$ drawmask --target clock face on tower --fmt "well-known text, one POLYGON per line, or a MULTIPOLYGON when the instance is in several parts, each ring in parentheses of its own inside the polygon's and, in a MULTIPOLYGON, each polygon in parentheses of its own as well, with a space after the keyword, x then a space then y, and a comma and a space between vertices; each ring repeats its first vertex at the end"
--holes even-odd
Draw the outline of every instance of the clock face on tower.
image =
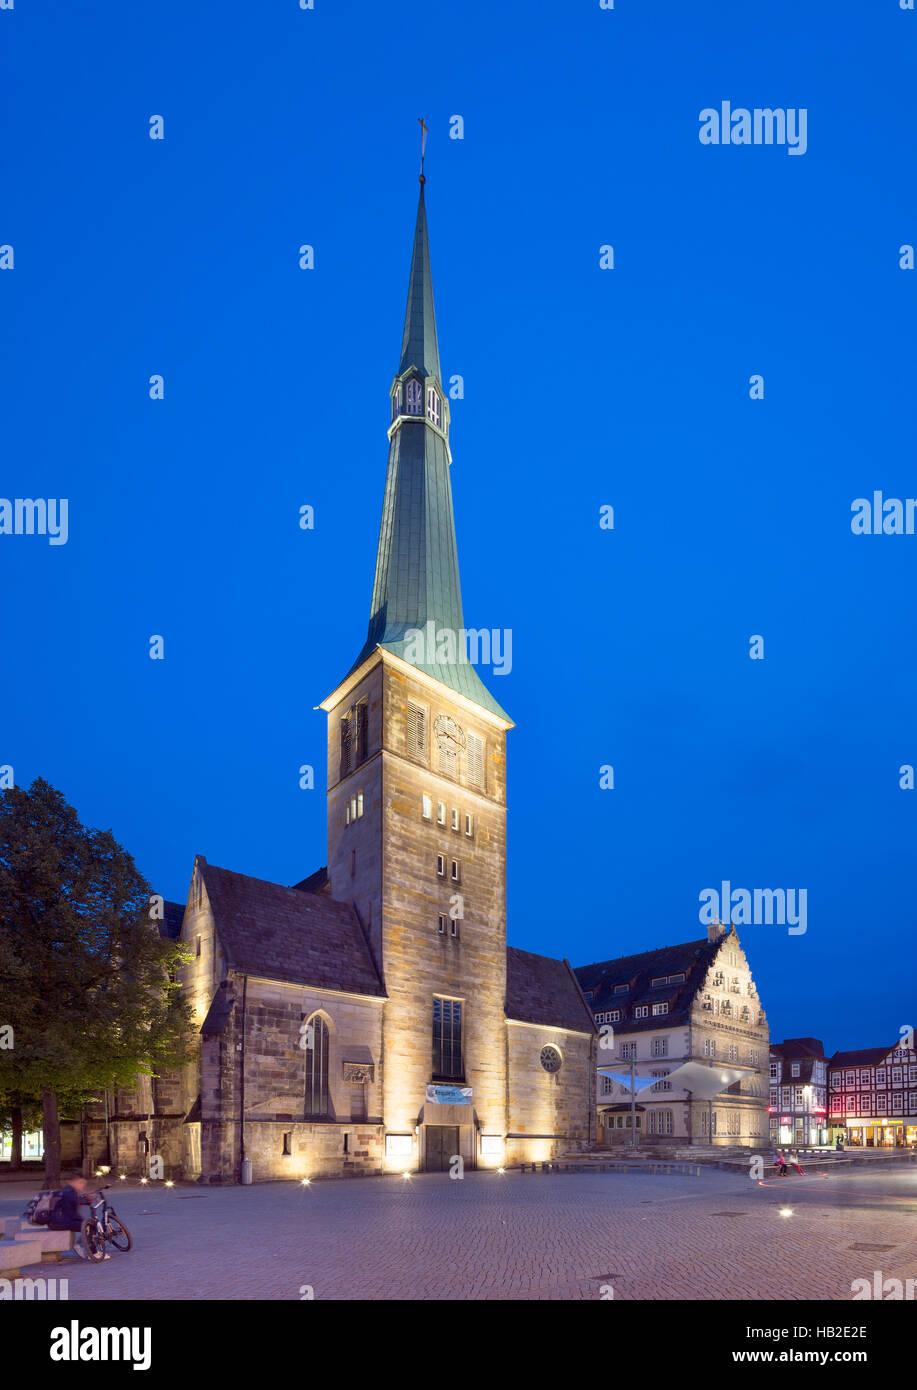
POLYGON ((451 751, 456 752, 465 746, 465 737, 463 729, 450 716, 440 715, 434 722, 434 732, 439 748, 444 751, 451 751))

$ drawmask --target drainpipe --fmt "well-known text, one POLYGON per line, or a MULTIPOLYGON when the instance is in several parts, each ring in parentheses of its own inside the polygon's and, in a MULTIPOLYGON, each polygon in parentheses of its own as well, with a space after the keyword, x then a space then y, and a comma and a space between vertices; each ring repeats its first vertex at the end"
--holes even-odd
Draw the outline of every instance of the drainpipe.
POLYGON ((244 1125, 245 1121, 245 1063, 246 1027, 247 975, 243 975, 242 1013, 241 1071, 240 1080, 240 1180, 244 1183, 251 1182, 250 1162, 246 1158, 244 1125))

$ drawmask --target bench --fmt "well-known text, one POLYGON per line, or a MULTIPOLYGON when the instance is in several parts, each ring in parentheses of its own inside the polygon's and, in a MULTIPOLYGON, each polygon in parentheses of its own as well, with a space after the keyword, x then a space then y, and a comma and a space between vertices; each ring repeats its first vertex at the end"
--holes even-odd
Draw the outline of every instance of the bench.
POLYGON ((45 1227, 33 1226, 16 1218, 5 1218, 3 1222, 2 1238, 0 1242, 0 1272, 4 1278, 18 1277, 21 1267, 41 1263, 59 1263, 63 1254, 72 1251, 75 1231, 54 1231, 45 1227))

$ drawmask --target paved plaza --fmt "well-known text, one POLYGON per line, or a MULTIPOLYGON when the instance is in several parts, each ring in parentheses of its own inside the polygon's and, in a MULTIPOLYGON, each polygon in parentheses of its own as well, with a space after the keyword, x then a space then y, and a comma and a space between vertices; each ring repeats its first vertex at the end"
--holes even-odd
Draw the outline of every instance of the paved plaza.
MULTIPOLYGON (((134 1235, 135 1249, 96 1266, 68 1257, 58 1266, 30 1267, 25 1273, 69 1278, 69 1299, 183 1299, 299 1300, 311 1288, 314 1299, 598 1300, 602 1297, 627 1300, 851 1299, 851 1282, 858 1278, 917 1278, 917 1165, 869 1172, 859 1168, 755 1183, 741 1174, 705 1168, 699 1177, 601 1173, 525 1174, 470 1173, 462 1181, 438 1174, 230 1188, 124 1186, 110 1195, 134 1235)), ((34 1185, 0 1186, 0 1216, 19 1215, 34 1185)))

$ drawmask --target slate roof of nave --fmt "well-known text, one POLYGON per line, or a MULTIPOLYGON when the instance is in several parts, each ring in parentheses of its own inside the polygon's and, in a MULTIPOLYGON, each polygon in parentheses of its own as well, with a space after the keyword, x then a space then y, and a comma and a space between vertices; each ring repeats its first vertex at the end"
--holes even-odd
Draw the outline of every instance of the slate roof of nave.
MULTIPOLYGON (((357 994, 380 996, 385 993, 355 911, 349 904, 336 901, 323 892, 309 892, 298 886, 289 888, 212 865, 201 857, 197 858, 229 968, 263 977, 357 994)), ((590 1033, 596 1026, 569 962, 507 947, 507 1017, 514 1020, 590 1033)), ((324 881, 322 871, 301 882, 324 881)), ((212 1023, 219 1032, 219 1019, 212 1023)))
POLYGON ((350 904, 339 902, 328 896, 287 887, 214 866, 199 858, 198 862, 229 967, 243 973, 349 993, 380 996, 385 993, 355 911, 350 904))
POLYGON ((512 1020, 589 1032, 595 1029, 592 1013, 582 994, 569 962, 535 954, 513 947, 507 947, 506 1016, 512 1020))

